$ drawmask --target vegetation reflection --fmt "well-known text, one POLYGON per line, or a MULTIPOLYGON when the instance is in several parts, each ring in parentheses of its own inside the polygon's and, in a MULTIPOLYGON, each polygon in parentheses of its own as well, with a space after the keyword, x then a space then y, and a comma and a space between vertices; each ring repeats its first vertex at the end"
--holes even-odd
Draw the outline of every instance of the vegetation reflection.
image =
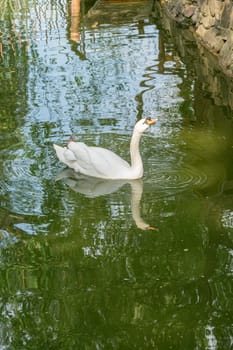
POLYGON ((110 18, 107 13, 96 24, 96 14, 85 16, 93 1, 6 1, 0 0, 0 95, 1 99, 0 120, 0 223, 0 301, 1 347, 5 349, 153 349, 230 349, 232 345, 232 263, 233 222, 232 201, 232 128, 231 112, 226 99, 220 99, 216 106, 216 95, 206 93, 204 76, 196 75, 193 67, 198 65, 197 52, 189 41, 182 62, 174 44, 173 40, 162 27, 159 32, 151 16, 127 17, 115 17, 114 25, 103 21, 110 18), (124 155, 128 146, 128 137, 136 118, 149 113, 159 114, 160 122, 158 131, 144 139, 145 176, 142 182, 106 184, 82 182, 82 187, 75 173, 56 182, 58 164, 52 149, 53 142, 64 140, 73 128, 87 141, 111 146, 124 155), (149 225, 158 227, 157 231, 143 230, 149 225), (191 54, 194 64, 187 61, 191 54))

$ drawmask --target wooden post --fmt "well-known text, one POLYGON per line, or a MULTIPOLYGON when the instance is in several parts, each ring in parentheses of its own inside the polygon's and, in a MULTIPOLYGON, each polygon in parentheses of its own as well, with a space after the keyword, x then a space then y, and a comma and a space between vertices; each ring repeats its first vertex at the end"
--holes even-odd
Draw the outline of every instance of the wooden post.
POLYGON ((71 3, 71 20, 70 35, 70 39, 73 41, 80 41, 80 33, 79 29, 80 23, 80 0, 72 0, 71 3))

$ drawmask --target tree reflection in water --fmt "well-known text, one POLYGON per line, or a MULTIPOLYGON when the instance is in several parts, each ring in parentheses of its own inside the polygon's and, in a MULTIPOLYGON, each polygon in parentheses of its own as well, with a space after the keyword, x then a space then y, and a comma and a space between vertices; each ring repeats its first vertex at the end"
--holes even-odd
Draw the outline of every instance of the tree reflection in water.
MULTIPOLYGON (((1 201, 0 218, 0 306, 1 348, 6 349, 176 349, 230 349, 232 345, 232 241, 232 111, 226 106, 231 95, 221 76, 222 96, 216 89, 209 97, 206 87, 212 85, 199 73, 203 70, 195 47, 188 41, 186 48, 176 44, 184 58, 182 62, 172 40, 164 29, 160 31, 151 16, 130 16, 133 11, 127 11, 127 16, 116 16, 117 12, 105 13, 96 25, 96 12, 91 16, 87 6, 91 1, 81 1, 81 13, 76 6, 71 24, 71 2, 43 0, 15 1, 0 0, 0 100, 0 196, 1 201), (137 182, 124 186, 116 183, 117 192, 94 185, 95 191, 106 194, 89 199, 71 190, 60 181, 55 183, 54 178, 57 172, 57 162, 51 144, 66 137, 74 130, 87 141, 113 148, 123 154, 127 150, 126 142, 136 118, 149 113, 159 114, 161 120, 156 137, 144 139, 144 160, 150 164, 143 180, 143 197, 141 184, 137 182), (200 185, 184 184, 182 175, 188 180, 184 165, 190 165, 198 176, 201 168, 209 182, 200 185), (144 225, 143 218, 152 224, 158 224, 159 232, 152 233, 136 228, 144 225), (174 179, 179 179, 180 191, 174 179), (72 42, 71 31, 76 42, 72 42)), ((129 2, 114 1, 115 7, 129 8, 129 2)), ((78 180, 68 179, 68 184, 75 187, 78 180)), ((108 0, 98 4, 114 3, 108 0)), ((173 30, 177 40, 181 37, 173 30)))

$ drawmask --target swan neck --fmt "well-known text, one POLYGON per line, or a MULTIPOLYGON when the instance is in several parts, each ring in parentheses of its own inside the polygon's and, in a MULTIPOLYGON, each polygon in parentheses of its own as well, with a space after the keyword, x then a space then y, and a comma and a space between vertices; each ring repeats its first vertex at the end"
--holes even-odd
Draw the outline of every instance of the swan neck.
POLYGON ((143 166, 141 157, 139 149, 139 145, 142 134, 137 131, 134 130, 131 140, 130 147, 131 164, 131 168, 134 169, 140 173, 142 177, 143 170, 143 166))

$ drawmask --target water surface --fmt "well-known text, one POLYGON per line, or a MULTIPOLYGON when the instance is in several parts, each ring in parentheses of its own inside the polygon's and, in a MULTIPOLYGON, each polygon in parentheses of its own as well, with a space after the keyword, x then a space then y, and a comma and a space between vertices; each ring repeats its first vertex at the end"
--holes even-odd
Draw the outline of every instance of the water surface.
POLYGON ((24 3, 12 3, 12 7, 3 6, 4 10, 0 16, 0 96, 1 100, 0 117, 0 201, 1 234, 0 249, 0 321, 1 327, 0 342, 3 349, 232 349, 233 210, 232 203, 233 176, 232 157, 232 109, 220 98, 215 100, 193 67, 200 64, 195 45, 189 42, 189 51, 195 60, 193 66, 157 20, 145 12, 126 3, 109 8, 102 0, 100 8, 89 1, 81 1, 81 12, 71 15, 72 6, 64 0, 58 2, 37 0, 24 3), (160 119, 142 139, 141 148, 145 171, 142 181, 124 182, 106 182, 80 178, 65 170, 56 158, 52 143, 64 145, 72 132, 79 139, 91 145, 100 145, 111 149, 129 161, 129 140, 136 120, 149 115, 160 119), (144 230, 148 225, 155 230, 144 230))

